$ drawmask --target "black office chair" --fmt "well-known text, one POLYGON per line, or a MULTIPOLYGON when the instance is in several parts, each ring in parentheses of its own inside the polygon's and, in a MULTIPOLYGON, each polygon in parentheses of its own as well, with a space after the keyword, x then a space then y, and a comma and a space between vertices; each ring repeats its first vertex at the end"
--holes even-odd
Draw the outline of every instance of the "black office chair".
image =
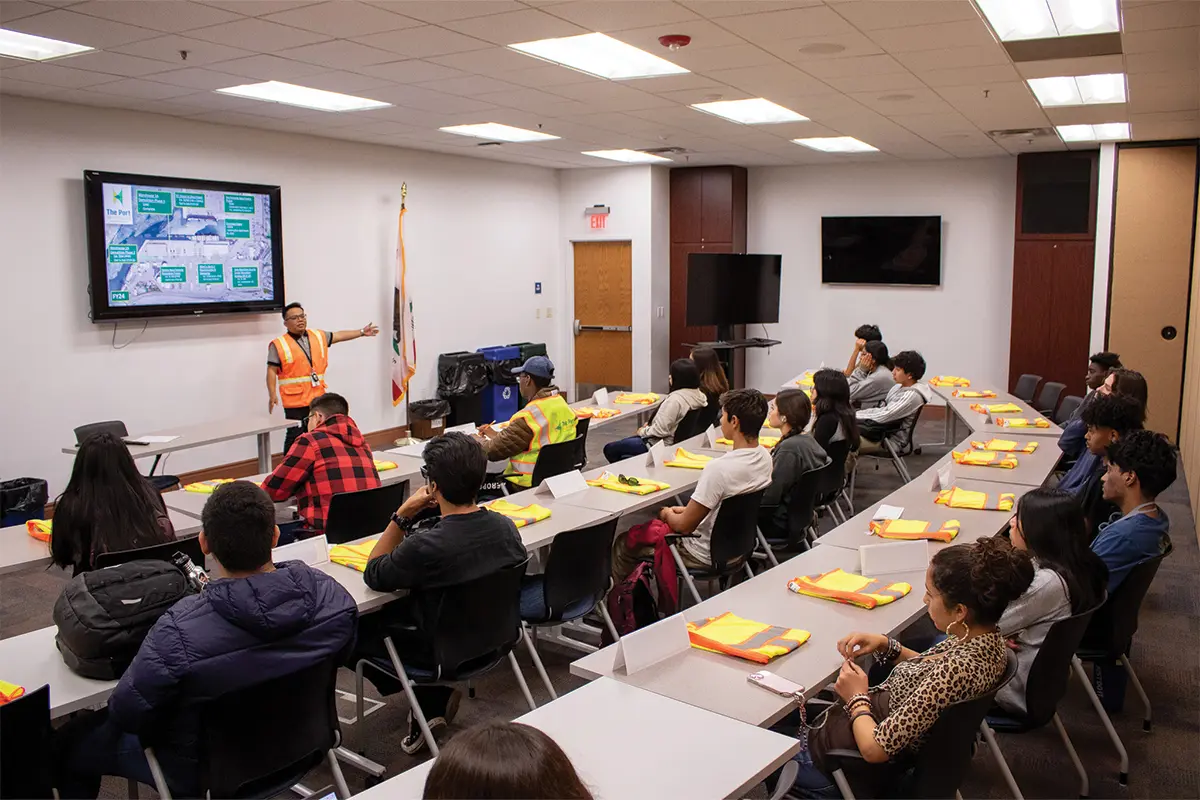
POLYGON ((1032 404, 1038 387, 1043 379, 1041 375, 1027 374, 1022 374, 1018 379, 1012 392, 1017 397, 1027 403, 1032 404))
MULTIPOLYGON (((522 614, 523 622, 533 628, 559 625, 579 619, 597 608, 613 641, 619 640, 619 636, 603 600, 611 587, 612 548, 619 519, 615 517, 609 521, 559 534, 553 541, 543 575, 525 575, 522 585, 522 596, 540 598, 545 612, 532 617, 522 614)), ((557 699, 557 694, 539 659, 534 662, 551 697, 557 699)), ((532 649, 535 645, 527 636, 526 643, 532 649)))
POLYGON ((50 713, 50 687, 46 684, 14 700, 0 706, 0 765, 0 797, 4 800, 47 800, 58 797, 54 790, 53 765, 53 730, 50 713))
MULTIPOLYGON (((334 657, 313 666, 228 693, 199 705, 200 729, 198 754, 201 793, 212 798, 270 798, 285 792, 324 760, 332 772, 339 799, 351 796, 335 753, 341 741, 335 694, 339 663, 334 657)), ((168 800, 172 794, 154 754, 152 741, 145 751, 159 796, 168 800)))
POLYGON ((1062 399, 1054 416, 1054 422, 1061 426, 1070 421, 1075 414, 1077 410, 1083 402, 1084 398, 1076 395, 1068 395, 1062 399))
MULTIPOLYGON (((435 758, 440 751, 413 690, 414 684, 435 685, 467 681, 490 670, 507 658, 530 710, 537 708, 513 651, 517 643, 527 636, 520 615, 521 582, 528 564, 528 559, 516 565, 461 584, 420 592, 425 622, 424 630, 432 633, 433 665, 404 666, 389 635, 384 642, 390 660, 375 659, 361 660, 356 665, 357 720, 363 720, 363 679, 374 674, 401 683, 427 745, 435 758)), ((540 673, 545 671, 536 650, 531 647, 531 653, 540 673)))
POLYGON ((699 432, 702 432, 716 425, 720 417, 721 409, 719 401, 715 402, 710 398, 707 405, 703 408, 703 412, 700 416, 700 423, 699 432))
POLYGON ((543 446, 539 449, 531 480, 531 487, 538 487, 545 479, 583 468, 586 462, 586 440, 578 437, 575 439, 543 446))
POLYGON ((687 412, 677 426, 673 438, 674 442, 678 443, 702 433, 710 426, 705 424, 705 418, 708 413, 707 407, 701 407, 687 412))
POLYGON ((1052 722, 1080 778, 1080 798, 1089 796, 1089 779, 1073 744, 1057 712, 1057 706, 1067 691, 1073 657, 1095 612, 1104 603, 1103 599, 1095 607, 1054 623, 1048 629, 1031 666, 1024 688, 1025 711, 1023 715, 995 707, 982 724, 982 732, 1001 770, 1003 776, 1014 796, 1022 796, 992 732, 1019 734, 1039 729, 1052 722))
MULTIPOLYGON (((113 420, 86 424, 75 428, 76 445, 80 444, 91 435, 103 432, 108 433, 122 439, 128 435, 128 431, 124 422, 119 420, 113 420)), ((149 475, 146 476, 156 490, 160 492, 169 490, 179 486, 180 482, 178 476, 168 475, 155 475, 154 473, 163 457, 159 454, 154 460, 149 475)))
POLYGON ((324 530, 327 541, 331 544, 342 544, 361 537, 379 534, 387 528, 392 515, 406 499, 408 481, 401 481, 396 483, 363 490, 337 493, 332 496, 328 510, 324 530))
POLYGON ((765 489, 754 492, 728 497, 721 502, 713 527, 710 542, 710 566, 700 569, 690 569, 686 567, 678 550, 678 542, 684 538, 699 538, 697 534, 671 534, 666 537, 678 569, 694 600, 698 605, 701 601, 694 579, 724 583, 735 573, 743 569, 748 578, 754 578, 749 562, 758 543, 760 534, 757 527, 757 518, 765 489))
MULTIPOLYGON (((833 465, 828 457, 824 465, 802 473, 788 495, 786 516, 787 524, 786 539, 770 538, 763 532, 762 527, 758 527, 758 536, 767 558, 774 567, 778 565, 777 553, 789 555, 808 550, 815 539, 815 513, 819 489, 833 465)), ((757 520, 772 519, 779 506, 761 504, 757 520)), ((772 525, 768 530, 774 530, 772 525)))
POLYGON ((992 690, 976 697, 951 704, 942 710, 917 753, 881 764, 867 764, 858 750, 832 750, 826 753, 825 762, 844 798, 854 800, 852 785, 869 786, 871 797, 910 797, 949 800, 956 797, 974 754, 976 734, 998 691, 1006 685, 1017 672, 1016 654, 1008 651, 1006 673, 992 690))
POLYGON ((1072 663, 1075 674, 1083 685, 1120 758, 1119 783, 1127 785, 1129 767, 1128 754, 1108 715, 1095 691, 1092 680, 1083 667, 1083 662, 1098 664, 1118 664, 1124 668, 1144 707, 1143 730, 1149 732, 1152 725, 1150 701, 1133 668, 1128 656, 1138 625, 1138 617, 1142 603, 1162 562, 1174 549, 1169 545, 1165 552, 1134 567, 1094 615, 1072 663))
POLYGON ((817 488, 816 508, 818 512, 827 509, 836 522, 840 524, 845 522, 849 516, 840 508, 839 499, 846 484, 845 466, 850 450, 850 441, 845 439, 835 442, 831 442, 824 448, 831 462, 829 469, 821 473, 822 477, 817 488))
POLYGON ((581 465, 580 469, 586 468, 587 464, 587 435, 590 428, 591 417, 578 419, 576 423, 576 437, 575 442, 578 450, 577 459, 581 465))
POLYGON ((1044 416, 1050 418, 1054 417, 1059 401, 1066 386, 1062 382, 1047 381, 1042 387, 1035 404, 1033 403, 1035 409, 1044 416))
POLYGON ((95 557, 95 568, 99 569, 127 563, 138 560, 152 560, 171 561, 174 555, 179 552, 186 554, 197 566, 204 567, 205 556, 200 546, 198 534, 168 542, 137 549, 101 553, 95 557))
MULTIPOLYGON (((884 447, 892 464, 906 485, 912 479, 903 458, 908 455, 920 453, 920 448, 915 446, 915 431, 925 404, 923 403, 910 417, 882 427, 882 437, 880 441, 884 447), (894 444, 891 437, 898 432, 902 433, 900 446, 894 444)), ((855 467, 865 458, 880 459, 884 457, 880 454, 861 455, 855 467)), ((854 475, 851 479, 850 497, 854 492, 854 475)))

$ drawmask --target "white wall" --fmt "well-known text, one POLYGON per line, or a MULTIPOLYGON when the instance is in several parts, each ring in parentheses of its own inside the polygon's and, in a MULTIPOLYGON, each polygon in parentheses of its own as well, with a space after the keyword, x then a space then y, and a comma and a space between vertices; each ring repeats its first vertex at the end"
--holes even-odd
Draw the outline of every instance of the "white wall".
MULTIPOLYGON (((433 396, 437 353, 526 340, 547 342, 553 355, 563 352, 559 326, 543 312, 561 292, 561 252, 552 233, 559 225, 558 185, 555 171, 310 137, 204 124, 162 116, 0 97, 0 279, 0 335, 5 352, 0 422, 0 477, 28 475, 50 478, 53 494, 62 490, 72 460, 58 451, 73 440, 74 425, 120 417, 136 432, 266 410, 265 355, 268 341, 283 330, 274 314, 223 320, 155 322, 126 349, 112 350, 113 325, 92 325, 88 312, 82 173, 85 169, 281 184, 287 299, 304 301, 312 325, 327 329, 356 328, 374 320, 386 331, 375 339, 338 344, 331 354, 328 385, 349 398, 354 418, 366 432, 402 424, 404 413, 390 405, 389 335, 400 183, 409 185, 406 237, 410 291, 415 295, 419 370, 411 386, 414 399, 433 396), (542 281, 545 295, 535 299, 533 282, 542 281)), ((174 473, 254 457, 253 439, 173 454, 167 466, 174 473)), ((121 323, 118 345, 140 330, 141 324, 121 323)))
MULTIPOLYGON (((865 322, 879 325, 892 352, 915 348, 926 358, 929 374, 970 375, 982 384, 1007 386, 1010 329, 1015 202, 1015 158, 995 159, 751 169, 749 176, 748 251, 783 254, 780 323, 767 326, 771 337, 784 343, 770 351, 749 350, 747 384, 771 392, 802 370, 824 364, 844 368, 852 348, 854 327, 865 322), (942 285, 936 288, 848 286, 824 286, 821 282, 821 216, 934 215, 942 216, 942 285)), ((763 335, 756 325, 747 336, 763 335)))
POLYGON ((667 377, 670 363, 670 329, 669 320, 670 298, 670 182, 668 169, 654 167, 651 176, 652 210, 651 225, 652 243, 651 266, 651 379, 648 385, 650 389, 661 392, 668 391, 667 377))

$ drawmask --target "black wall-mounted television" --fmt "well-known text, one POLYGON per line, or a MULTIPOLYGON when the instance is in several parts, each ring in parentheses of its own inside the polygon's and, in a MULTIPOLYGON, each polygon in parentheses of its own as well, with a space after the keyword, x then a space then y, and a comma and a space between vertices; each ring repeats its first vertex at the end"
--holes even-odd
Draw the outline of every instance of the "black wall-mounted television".
POLYGON ((688 255, 686 324, 690 326, 731 325, 769 323, 778 322, 781 275, 781 255, 692 253, 688 255))
POLYGON ((876 284, 938 286, 941 282, 941 216, 881 216, 877 217, 822 217, 822 282, 828 284, 876 284))
POLYGON ((84 179, 92 321, 99 322, 146 318, 282 311, 284 301, 280 187, 273 186, 107 172, 85 171, 84 179))

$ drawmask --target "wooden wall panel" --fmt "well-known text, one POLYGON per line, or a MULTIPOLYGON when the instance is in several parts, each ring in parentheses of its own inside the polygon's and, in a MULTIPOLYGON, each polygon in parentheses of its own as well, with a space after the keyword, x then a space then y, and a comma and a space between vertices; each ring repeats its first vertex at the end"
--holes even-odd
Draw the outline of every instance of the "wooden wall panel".
POLYGON ((700 169, 671 169, 669 174, 670 182, 670 228, 671 242, 701 242, 702 233, 702 183, 703 173, 700 169))
MULTIPOLYGON (((1200 207, 1196 212, 1191 279, 1190 316, 1186 347, 1180 442, 1182 462, 1189 492, 1194 519, 1200 519, 1200 207)), ((1200 527, 1197 532, 1200 537, 1200 527)))

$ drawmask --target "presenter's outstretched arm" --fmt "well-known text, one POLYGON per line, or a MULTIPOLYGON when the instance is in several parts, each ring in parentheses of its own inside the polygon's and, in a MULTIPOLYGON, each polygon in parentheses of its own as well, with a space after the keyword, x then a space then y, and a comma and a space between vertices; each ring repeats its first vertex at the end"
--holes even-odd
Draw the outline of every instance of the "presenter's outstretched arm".
POLYGON ((266 381, 268 392, 269 401, 268 408, 268 414, 273 413, 274 407, 279 404, 279 399, 277 390, 278 374, 278 367, 274 365, 267 365, 266 381))
POLYGON ((347 341, 363 337, 375 337, 379 332, 379 327, 372 322, 360 329, 356 330, 345 330, 333 332, 332 343, 347 341))

